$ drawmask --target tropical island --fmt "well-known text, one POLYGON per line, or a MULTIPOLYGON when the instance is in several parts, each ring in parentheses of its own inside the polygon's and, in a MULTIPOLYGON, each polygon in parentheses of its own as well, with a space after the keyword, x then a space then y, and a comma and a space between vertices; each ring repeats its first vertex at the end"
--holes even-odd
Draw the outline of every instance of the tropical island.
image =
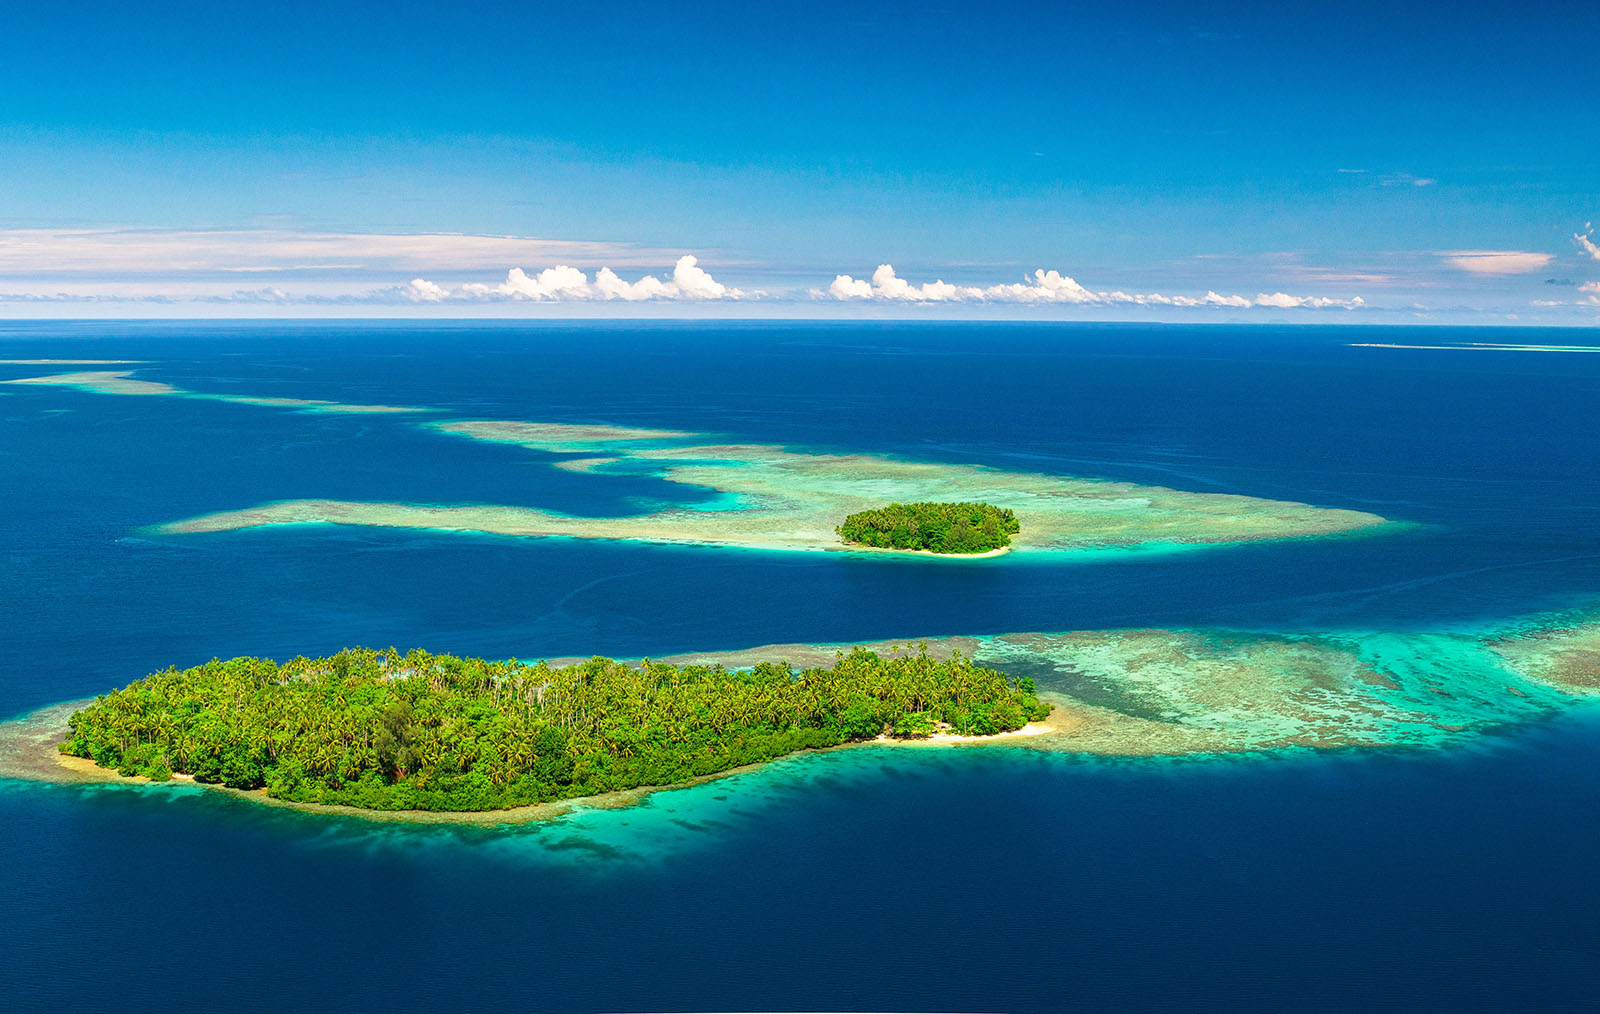
POLYGON ((598 657, 566 667, 358 648, 320 659, 297 658, 281 665, 269 659, 240 658, 154 673, 92 702, 71 716, 60 752, 127 775, 159 781, 182 775, 236 789, 261 789, 277 800, 378 810, 487 811, 687 782, 801 751, 880 739, 918 739, 943 734, 983 737, 1020 729, 1051 712, 1029 679, 1014 680, 956 654, 939 660, 925 650, 889 657, 861 648, 836 655, 833 666, 795 670, 787 662, 765 661, 743 669, 642 660, 637 666, 598 657))
POLYGON ((1011 536, 1020 533, 1020 525, 1013 511, 978 502, 945 503, 941 502, 894 503, 884 508, 850 514, 836 530, 845 543, 875 548, 918 551, 944 555, 973 555, 997 552, 1010 546, 1011 536))

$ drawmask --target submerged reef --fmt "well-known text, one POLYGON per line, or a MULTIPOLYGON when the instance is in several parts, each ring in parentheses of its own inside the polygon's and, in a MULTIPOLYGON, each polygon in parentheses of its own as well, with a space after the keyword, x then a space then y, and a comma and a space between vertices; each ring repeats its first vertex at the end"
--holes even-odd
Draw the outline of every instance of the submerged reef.
POLYGON ((1009 548, 1015 553, 1068 552, 1117 547, 1216 544, 1340 534, 1375 529, 1390 523, 1375 514, 1227 494, 1197 493, 1120 482, 1039 475, 978 466, 907 461, 877 455, 808 453, 771 445, 686 443, 694 434, 615 427, 503 421, 454 421, 429 424, 436 432, 521 446, 551 456, 550 466, 603 478, 609 472, 655 475, 665 481, 720 492, 726 508, 670 509, 632 517, 586 518, 512 505, 429 505, 297 499, 205 515, 162 525, 164 533, 213 532, 276 524, 325 523, 477 532, 521 536, 559 536, 786 550, 839 550, 838 519, 894 501, 980 501, 1013 511, 1022 529, 1009 548))
POLYGON ((1561 688, 1575 694, 1600 696, 1600 623, 1577 624, 1519 631, 1491 641, 1489 647, 1511 667, 1543 683, 1561 688))
MULTIPOLYGON (((1011 513, 1022 529, 1006 549, 1015 554, 1079 552, 1109 548, 1194 546, 1379 531, 1396 526, 1372 513, 1230 494, 1200 493, 1116 481, 1035 474, 974 465, 911 461, 871 454, 813 453, 774 445, 711 443, 703 433, 591 423, 447 419, 416 423, 442 436, 515 445, 545 457, 551 467, 604 479, 608 474, 649 475, 672 484, 720 493, 711 506, 699 504, 622 517, 576 517, 515 504, 438 505, 311 499, 274 502, 169 522, 156 530, 174 535, 286 524, 329 523, 539 537, 556 536, 777 550, 873 551, 871 547, 842 546, 836 529, 841 519, 891 503, 980 502, 1011 513)), ((197 399, 318 413, 402 414, 431 412, 435 409, 189 391, 167 383, 135 378, 130 370, 100 370, 21 378, 0 383, 65 388, 99 394, 197 399)))
MULTIPOLYGON (((100 394, 132 396, 159 396, 213 401, 267 407, 287 408, 310 412, 345 414, 385 414, 430 412, 434 409, 400 406, 352 404, 327 400, 241 395, 189 391, 165 383, 131 378, 132 371, 82 371, 71 373, 0 381, 4 384, 64 387, 100 394)), ((101 362, 62 360, 58 363, 78 362, 87 364, 101 362)))

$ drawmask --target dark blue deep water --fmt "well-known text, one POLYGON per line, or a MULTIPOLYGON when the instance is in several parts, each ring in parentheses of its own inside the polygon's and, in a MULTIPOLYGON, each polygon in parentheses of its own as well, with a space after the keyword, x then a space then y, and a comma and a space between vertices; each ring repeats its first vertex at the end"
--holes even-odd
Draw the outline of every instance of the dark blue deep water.
MULTIPOLYGON (((322 415, 209 401, 0 386, 0 718, 109 689, 156 668, 221 656, 318 654, 354 643, 494 656, 632 655, 782 642, 1130 626, 1224 626, 1268 631, 1485 629, 1530 614, 1600 606, 1600 354, 1355 348, 1349 342, 1600 344, 1595 332, 1451 329, 852 324, 29 324, 0 322, 0 358, 139 359, 139 377, 200 391, 431 406, 457 417, 603 422, 712 432, 731 440, 880 453, 1352 507, 1416 524, 1389 536, 997 566, 309 526, 189 536, 151 535, 147 525, 285 498, 511 503, 593 515, 636 513, 685 498, 681 488, 647 477, 604 480, 553 470, 524 450, 426 433, 405 417, 322 415)), ((338 1009, 636 1010, 1593 1009, 1600 997, 1600 717, 1580 709, 1441 751, 1117 763, 1031 754, 856 751, 788 760, 756 774, 655 797, 637 809, 509 830, 408 827, 279 812, 188 789, 73 788, 0 780, 0 1002, 7 1010, 338 1009)), ((0 380, 75 368, 0 364, 0 380)))

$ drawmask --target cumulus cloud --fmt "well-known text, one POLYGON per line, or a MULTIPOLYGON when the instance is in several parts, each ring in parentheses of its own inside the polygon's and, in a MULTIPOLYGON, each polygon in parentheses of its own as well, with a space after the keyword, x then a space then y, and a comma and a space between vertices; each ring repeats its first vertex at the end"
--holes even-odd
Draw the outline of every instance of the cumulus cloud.
POLYGON ((1577 288, 1580 292, 1596 294, 1600 294, 1600 282, 1589 282, 1581 285, 1577 288))
MULTIPOLYGON (((506 299, 545 301, 621 300, 631 302, 658 300, 702 301, 746 299, 762 294, 723 285, 699 265, 696 256, 684 255, 677 260, 670 279, 665 281, 653 275, 646 275, 634 282, 627 282, 608 267, 600 268, 592 281, 583 270, 560 264, 529 276, 522 268, 509 269, 505 282, 496 285, 468 283, 453 292, 426 282, 442 294, 437 298, 506 299)), ((411 284, 416 285, 424 280, 418 279, 411 284)))
POLYGON ((1201 297, 1091 290, 1056 270, 1037 269, 1022 282, 979 287, 947 283, 941 279, 919 285, 899 277, 892 265, 882 264, 873 273, 869 281, 840 273, 824 292, 814 290, 814 295, 842 301, 910 302, 923 304, 953 302, 1018 304, 1074 304, 1107 305, 1125 304, 1180 307, 1287 308, 1355 308, 1365 304, 1360 297, 1345 299, 1309 296, 1293 296, 1285 293, 1261 294, 1253 299, 1240 295, 1224 295, 1211 290, 1201 297))
POLYGON ((402 297, 414 302, 441 302, 448 296, 448 290, 441 286, 422 278, 415 278, 400 289, 402 297))
POLYGON ((1529 273, 1542 269, 1553 260, 1553 255, 1545 253, 1522 251, 1461 250, 1444 253, 1449 264, 1473 274, 1484 275, 1505 275, 1529 273))

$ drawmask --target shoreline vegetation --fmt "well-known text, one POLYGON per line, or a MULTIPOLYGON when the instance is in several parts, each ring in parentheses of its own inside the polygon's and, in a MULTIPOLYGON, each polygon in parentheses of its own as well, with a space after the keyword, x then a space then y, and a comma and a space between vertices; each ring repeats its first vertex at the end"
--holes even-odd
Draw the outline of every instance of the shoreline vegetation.
POLYGON ((893 503, 886 507, 850 514, 836 530, 845 545, 952 556, 993 556, 1009 548, 1012 536, 1020 533, 1020 525, 1013 511, 978 502, 918 502, 906 504, 893 503))
POLYGON ((635 667, 599 657, 565 667, 352 648, 325 659, 298 658, 280 666, 271 660, 244 658, 154 673, 71 714, 60 752, 122 775, 162 781, 181 775, 243 791, 260 790, 277 801, 361 809, 454 812, 502 811, 683 785, 799 752, 876 741, 969 742, 1026 731, 1049 716, 1052 705, 1039 699, 1030 679, 1013 681, 956 653, 939 660, 925 650, 890 658, 862 648, 836 655, 833 666, 796 670, 784 662, 762 661, 747 669, 644 661, 635 667))

